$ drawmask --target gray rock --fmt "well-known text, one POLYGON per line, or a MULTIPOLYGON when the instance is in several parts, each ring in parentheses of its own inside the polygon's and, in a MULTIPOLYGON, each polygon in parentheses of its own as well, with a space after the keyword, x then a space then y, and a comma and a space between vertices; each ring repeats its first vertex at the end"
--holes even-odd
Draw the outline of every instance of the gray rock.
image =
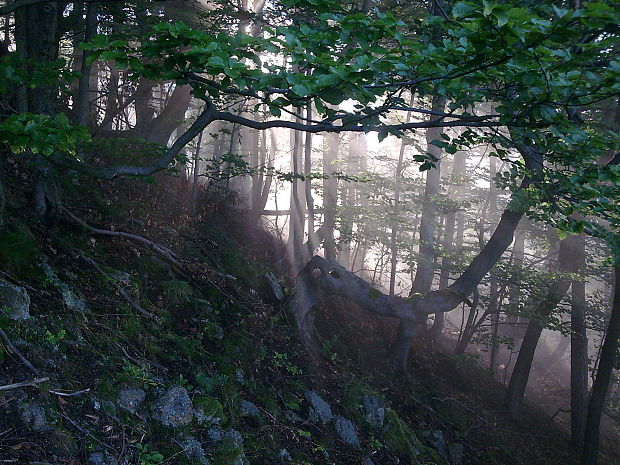
POLYGON ((158 399, 154 405, 152 413, 154 418, 166 426, 176 427, 188 425, 193 420, 193 408, 191 400, 185 388, 178 386, 173 386, 167 390, 165 394, 158 399))
POLYGON ((103 452, 94 452, 89 454, 87 460, 88 465, 117 465, 117 461, 115 457, 107 453, 103 452))
MULTIPOLYGON (((286 420, 292 423, 303 423, 304 420, 292 410, 286 410, 284 414, 286 420)), ((317 420, 318 422, 318 417, 317 420)))
POLYGON ((202 426, 219 425, 221 422, 221 418, 217 417, 215 413, 209 414, 205 414, 203 408, 197 408, 193 410, 194 417, 198 423, 202 426))
POLYGON ((241 415, 257 419, 261 419, 261 414, 259 410, 255 404, 249 401, 245 400, 241 400, 239 406, 239 410, 241 415))
POLYGON ((236 430, 232 429, 225 431, 218 427, 207 430, 207 434, 210 440, 216 445, 220 443, 228 449, 238 451, 235 458, 231 465, 245 465, 245 456, 243 450, 243 440, 241 434, 236 430))
POLYGON ((220 340, 224 339, 224 332, 220 325, 214 325, 211 330, 210 336, 215 339, 220 340))
POLYGON ((383 426, 385 419, 385 409, 382 402, 378 397, 365 395, 364 398, 365 420, 371 428, 377 431, 381 430, 383 426))
POLYGON ((264 301, 271 304, 279 303, 283 302, 285 297, 283 291, 274 274, 270 272, 263 274, 263 281, 260 294, 264 301))
POLYGON ((331 409, 328 403, 321 398, 316 392, 312 391, 306 391, 305 396, 306 400, 309 402, 311 407, 310 412, 310 417, 312 421, 319 421, 323 424, 327 424, 331 420, 333 416, 331 409))
POLYGON ((136 388, 124 388, 118 393, 117 404, 122 408, 132 414, 137 414, 138 409, 145 400, 146 394, 142 389, 136 388))
POLYGON ((363 465, 374 465, 374 462, 369 458, 365 458, 362 464, 363 465))
POLYGON ((8 309, 8 316, 15 320, 26 320, 30 318, 29 310, 30 304, 30 298, 25 288, 13 284, 0 278, 0 307, 8 309))
POLYGON ((31 428, 33 431, 40 432, 50 431, 50 427, 47 421, 45 411, 37 402, 32 401, 30 402, 26 402, 20 405, 20 417, 24 424, 31 428))
POLYGON ((360 448, 360 445, 355 428, 352 422, 344 417, 338 416, 334 416, 334 425, 336 432, 342 441, 348 445, 356 448, 360 448))
POLYGON ((278 452, 278 457, 284 462, 290 462, 293 460, 291 455, 290 454, 287 449, 283 448, 278 452))
POLYGON ((427 431, 423 432, 423 436, 442 458, 448 459, 448 453, 444 436, 441 430, 434 430, 432 431, 427 431))
POLYGON ((453 465, 462 465, 463 461, 463 454, 464 448, 463 444, 459 443, 453 443, 449 444, 447 448, 449 461, 453 465))
POLYGON ((209 465, 209 461, 206 456, 205 452, 201 444, 195 437, 191 436, 187 436, 179 441, 179 444, 188 458, 196 460, 196 462, 191 463, 197 463, 203 465, 209 465))
POLYGON ((84 313, 88 310, 85 301, 71 290, 65 283, 60 280, 55 272, 48 263, 41 263, 39 266, 44 272, 49 282, 60 291, 64 304, 69 310, 80 313, 84 313))

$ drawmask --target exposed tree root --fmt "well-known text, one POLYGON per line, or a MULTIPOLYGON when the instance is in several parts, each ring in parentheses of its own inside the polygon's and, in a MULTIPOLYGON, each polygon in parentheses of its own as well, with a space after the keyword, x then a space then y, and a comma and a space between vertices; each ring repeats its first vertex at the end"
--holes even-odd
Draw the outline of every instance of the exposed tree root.
POLYGON ((181 271, 184 269, 180 262, 177 259, 176 254, 166 247, 141 236, 135 234, 119 231, 106 230, 92 227, 65 208, 64 210, 70 218, 84 227, 90 232, 94 234, 116 237, 121 237, 141 244, 145 246, 150 250, 156 253, 166 261, 181 271))

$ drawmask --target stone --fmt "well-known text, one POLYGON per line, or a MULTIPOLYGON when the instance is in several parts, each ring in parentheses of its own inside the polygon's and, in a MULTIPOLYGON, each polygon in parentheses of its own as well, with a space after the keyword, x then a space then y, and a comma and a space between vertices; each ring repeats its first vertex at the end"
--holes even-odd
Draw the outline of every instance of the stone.
POLYGON ((284 414, 285 419, 290 422, 293 423, 303 423, 304 421, 301 417, 291 410, 286 410, 284 414))
POLYGON ((30 318, 29 310, 30 306, 30 298, 25 288, 11 283, 0 278, 0 308, 6 309, 9 317, 15 320, 26 320, 30 318))
POLYGON ((459 443, 452 443, 447 446, 448 456, 449 460, 452 465, 462 465, 463 461, 463 454, 464 448, 463 444, 459 443))
POLYGON ((293 460, 291 455, 290 454, 287 449, 283 448, 278 452, 278 456, 281 461, 286 462, 290 462, 293 460))
POLYGON ((331 420, 333 416, 331 409, 328 403, 321 398, 315 391, 308 391, 304 394, 306 399, 310 404, 311 408, 310 413, 310 418, 315 421, 319 421, 323 424, 327 424, 331 420))
POLYGON ((142 389, 136 388, 124 388, 119 392, 117 400, 117 404, 122 408, 132 414, 137 414, 138 409, 145 400, 146 394, 142 389))
POLYGON ((360 448, 360 445, 355 428, 352 422, 344 417, 338 416, 334 416, 334 425, 336 432, 342 441, 348 445, 356 448, 360 448))
POLYGON ((200 442, 194 437, 190 435, 183 438, 179 442, 179 444, 183 450, 185 454, 189 459, 193 459, 192 463, 196 463, 202 465, 209 465, 209 461, 206 456, 205 452, 200 442))
POLYGON ((436 451, 439 455, 445 459, 448 459, 448 454, 447 450, 446 443, 443 433, 439 430, 435 430, 431 431, 427 431, 423 432, 423 436, 430 444, 436 451))
POLYGON ((268 272, 263 275, 263 279, 261 284, 260 293, 261 298, 268 304, 278 304, 283 302, 285 297, 283 291, 274 274, 270 272, 268 272))
POLYGON ((173 386, 166 391, 166 393, 157 400, 153 407, 153 417, 165 426, 178 427, 188 425, 193 420, 193 409, 192 402, 185 388, 178 386, 173 386))
POLYGON ((245 400, 241 400, 239 406, 240 415, 250 417, 257 419, 261 419, 261 414, 259 410, 255 404, 249 401, 245 400))
POLYGON ((382 402, 378 397, 365 395, 363 401, 365 412, 365 419, 369 426, 376 431, 380 431, 383 426, 385 419, 385 409, 382 402))
POLYGON ((117 465, 117 461, 115 457, 105 452, 94 452, 89 454, 87 460, 88 465, 117 465))
POLYGON ((235 429, 224 431, 220 428, 212 428, 207 431, 208 438, 215 444, 222 443, 227 448, 238 452, 234 460, 230 465, 245 465, 245 456, 243 450, 243 440, 241 434, 235 429))
POLYGON ((56 273, 49 264, 44 262, 38 266, 42 269, 48 280, 61 294, 65 306, 71 311, 80 313, 84 313, 88 310, 85 301, 71 290, 66 284, 59 279, 56 273))
POLYGON ((46 417, 45 411, 37 402, 32 401, 30 402, 26 402, 20 405, 20 417, 23 422, 35 432, 45 432, 51 430, 46 417))
POLYGON ((198 423, 202 426, 219 425, 221 422, 221 418, 215 415, 217 413, 205 414, 203 408, 197 408, 193 410, 194 417, 198 423))
POLYGON ((374 463, 369 457, 365 458, 361 465, 374 465, 374 463))

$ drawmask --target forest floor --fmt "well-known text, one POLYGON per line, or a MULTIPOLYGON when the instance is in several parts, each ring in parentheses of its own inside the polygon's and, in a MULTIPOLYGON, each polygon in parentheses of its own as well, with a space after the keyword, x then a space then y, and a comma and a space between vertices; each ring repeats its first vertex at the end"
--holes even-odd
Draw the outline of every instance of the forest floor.
MULTIPOLYGON (((273 272, 289 297, 294 290, 294 280, 282 259, 282 244, 259 228, 251 227, 225 203, 203 198, 204 207, 198 218, 189 218, 184 200, 176 195, 182 187, 176 179, 161 175, 159 184, 125 180, 114 183, 63 178, 66 208, 94 228, 136 233, 174 251, 178 268, 143 243, 93 233, 68 217, 49 231, 38 225, 29 214, 29 180, 17 170, 6 170, 7 203, 6 224, 0 235, 0 266, 5 282, 22 287, 30 296, 30 319, 17 321, 0 313, 0 326, 16 349, 12 352, 4 342, 0 350, 0 386, 36 377, 18 358, 19 351, 48 382, 0 392, 0 463, 94 465, 215 464, 384 465, 399 464, 447 464, 447 449, 454 464, 461 448, 463 465, 568 465, 577 463, 566 433, 544 410, 530 405, 521 422, 509 421, 502 404, 505 387, 468 357, 459 357, 420 346, 413 352, 410 378, 397 377, 389 371, 386 356, 395 325, 335 299, 322 307, 316 323, 323 340, 323 360, 317 365, 309 362, 282 304, 277 302, 266 285, 265 273, 273 272), (310 392, 317 393, 334 416, 323 424, 319 405, 312 402, 310 392)), ((613 463, 607 454, 600 463, 613 463)))

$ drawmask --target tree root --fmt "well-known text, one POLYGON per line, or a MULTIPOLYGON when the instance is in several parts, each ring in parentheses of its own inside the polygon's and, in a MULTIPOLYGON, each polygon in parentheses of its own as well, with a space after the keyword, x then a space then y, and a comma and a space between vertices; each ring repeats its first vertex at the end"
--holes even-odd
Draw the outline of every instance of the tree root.
POLYGON ((179 270, 182 271, 184 268, 178 260, 176 254, 166 247, 141 236, 135 234, 119 231, 106 230, 92 227, 65 208, 64 210, 70 218, 84 227, 90 232, 94 234, 116 237, 121 237, 142 244, 179 270))
POLYGON ((130 305, 132 309, 145 316, 151 319, 155 319, 156 318, 154 314, 142 308, 140 304, 134 299, 130 297, 123 287, 111 276, 102 269, 97 262, 90 258, 80 254, 78 254, 83 260, 89 264, 104 276, 110 280, 115 288, 121 295, 130 305))
POLYGON ((9 349, 17 356, 23 365, 24 365, 38 377, 40 376, 40 372, 21 354, 13 344, 5 332, 0 328, 0 336, 4 341, 9 349))

